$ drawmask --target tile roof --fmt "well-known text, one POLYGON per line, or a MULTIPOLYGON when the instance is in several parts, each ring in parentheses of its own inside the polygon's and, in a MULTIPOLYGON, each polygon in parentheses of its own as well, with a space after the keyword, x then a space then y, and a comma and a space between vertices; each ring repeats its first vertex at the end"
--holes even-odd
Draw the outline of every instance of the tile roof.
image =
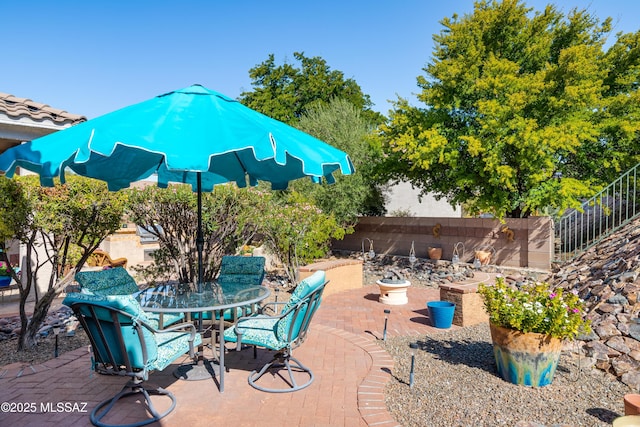
POLYGON ((7 116, 16 118, 27 117, 35 121, 51 120, 54 123, 62 125, 67 124, 76 124, 87 120, 85 116, 78 115, 69 113, 63 110, 53 108, 48 105, 36 102, 26 98, 20 98, 6 93, 0 92, 0 111, 6 114, 7 116))

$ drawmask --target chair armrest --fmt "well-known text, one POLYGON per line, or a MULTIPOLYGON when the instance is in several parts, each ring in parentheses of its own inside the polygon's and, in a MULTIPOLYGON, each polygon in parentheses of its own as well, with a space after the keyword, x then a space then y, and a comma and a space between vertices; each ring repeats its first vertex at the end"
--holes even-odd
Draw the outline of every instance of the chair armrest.
POLYGON ((265 309, 270 308, 275 314, 279 311, 275 308, 278 306, 283 306, 287 304, 287 302, 270 302, 262 304, 258 307, 258 312, 263 314, 265 309), (273 308, 269 307, 273 306, 273 308))
POLYGON ((156 333, 177 332, 181 331, 186 332, 190 332, 194 338, 197 331, 195 325, 191 323, 184 322, 179 324, 160 329, 155 330, 156 333))
POLYGON ((242 335, 242 332, 237 328, 242 327, 241 323, 245 321, 259 319, 279 319, 283 317, 282 315, 273 315, 257 314, 255 315, 243 316, 237 319, 236 323, 234 325, 234 330, 237 335, 242 335))
POLYGON ((189 357, 194 358, 195 356, 194 343, 197 333, 196 326, 192 323, 183 323, 172 326, 162 329, 156 329, 152 327, 152 326, 145 322, 140 322, 147 328, 153 332, 151 333, 159 334, 171 332, 189 332, 190 334, 188 339, 189 343, 189 357))

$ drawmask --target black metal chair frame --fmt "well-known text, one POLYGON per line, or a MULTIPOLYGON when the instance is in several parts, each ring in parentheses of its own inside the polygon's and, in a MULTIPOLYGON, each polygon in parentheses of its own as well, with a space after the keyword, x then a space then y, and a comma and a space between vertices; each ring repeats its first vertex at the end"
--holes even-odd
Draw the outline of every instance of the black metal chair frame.
MULTIPOLYGON (((253 387, 264 392, 281 393, 297 391, 307 387, 314 381, 313 372, 292 355, 292 351, 297 348, 305 341, 312 318, 320 304, 323 291, 328 281, 323 284, 283 313, 276 315, 268 315, 258 314, 246 318, 275 318, 282 319, 290 315, 292 316, 287 333, 287 339, 288 345, 281 349, 277 350, 273 358, 259 370, 253 370, 248 377, 248 383, 253 387), (256 383, 265 373, 271 372, 274 376, 285 367, 289 379, 283 377, 289 388, 278 389, 266 388, 256 383), (307 373, 308 380, 302 384, 298 384, 294 376, 294 371, 307 373), (306 306, 307 310, 304 313, 298 334, 294 337, 297 321, 306 306)), ((241 317, 235 325, 235 332, 238 338, 236 350, 240 351, 242 347, 241 317)), ((261 308, 262 313, 266 307, 287 304, 282 302, 265 303, 261 308)), ((256 346, 254 346, 254 358, 257 358, 256 346)))
POLYGON ((147 380, 149 372, 147 368, 148 360, 147 344, 143 332, 144 327, 153 334, 159 334, 169 332, 191 332, 189 343, 189 356, 195 359, 194 342, 196 335, 195 325, 188 323, 184 323, 160 330, 154 328, 146 322, 130 314, 115 308, 98 304, 82 302, 75 302, 71 307, 88 336, 92 346, 94 360, 93 365, 98 373, 108 375, 127 376, 131 378, 120 391, 114 396, 99 403, 90 414, 90 419, 93 424, 100 427, 136 427, 146 425, 159 420, 167 415, 175 409, 176 403, 175 396, 171 392, 160 387, 153 389, 146 389, 142 383, 147 380), (106 424, 101 421, 114 407, 119 400, 128 396, 142 394, 148 410, 153 417, 131 424, 106 424), (130 319, 139 339, 145 369, 134 369, 126 350, 124 340, 121 334, 123 325, 120 320, 120 316, 130 319), (114 328, 120 332, 117 336, 118 342, 117 344, 125 363, 118 363, 106 335, 104 323, 112 323, 114 328), (171 400, 171 405, 166 411, 159 413, 155 408, 150 398, 151 394, 165 396, 171 400), (111 317, 110 321, 102 320, 96 315, 96 307, 107 310, 111 317), (97 332, 97 338, 91 331, 88 324, 87 318, 94 322, 97 332), (99 351, 99 342, 106 351, 108 357, 103 361, 99 351), (81 310, 82 306, 86 307, 92 315, 86 316, 81 310))

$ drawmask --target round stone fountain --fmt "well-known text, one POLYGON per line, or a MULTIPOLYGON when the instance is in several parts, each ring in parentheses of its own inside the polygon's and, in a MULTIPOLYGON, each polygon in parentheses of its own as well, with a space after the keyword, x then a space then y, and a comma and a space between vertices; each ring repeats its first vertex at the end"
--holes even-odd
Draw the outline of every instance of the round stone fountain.
POLYGON ((402 305, 408 303, 407 293, 407 289, 410 285, 410 281, 406 280, 397 272, 391 271, 384 278, 379 280, 376 282, 380 289, 380 294, 379 301, 384 304, 391 305, 402 305))

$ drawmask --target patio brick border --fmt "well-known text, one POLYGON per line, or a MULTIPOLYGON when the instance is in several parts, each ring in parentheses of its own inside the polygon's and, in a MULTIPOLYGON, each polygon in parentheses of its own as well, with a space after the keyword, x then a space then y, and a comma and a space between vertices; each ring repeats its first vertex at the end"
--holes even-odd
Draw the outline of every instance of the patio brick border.
POLYGON ((386 408, 384 390, 386 383, 390 380, 394 362, 393 358, 382 348, 369 338, 349 332, 320 324, 312 327, 318 330, 336 335, 364 350, 372 358, 372 364, 369 371, 358 387, 358 395, 357 399, 358 409, 362 418, 368 426, 397 427, 401 426, 391 415, 386 408))

